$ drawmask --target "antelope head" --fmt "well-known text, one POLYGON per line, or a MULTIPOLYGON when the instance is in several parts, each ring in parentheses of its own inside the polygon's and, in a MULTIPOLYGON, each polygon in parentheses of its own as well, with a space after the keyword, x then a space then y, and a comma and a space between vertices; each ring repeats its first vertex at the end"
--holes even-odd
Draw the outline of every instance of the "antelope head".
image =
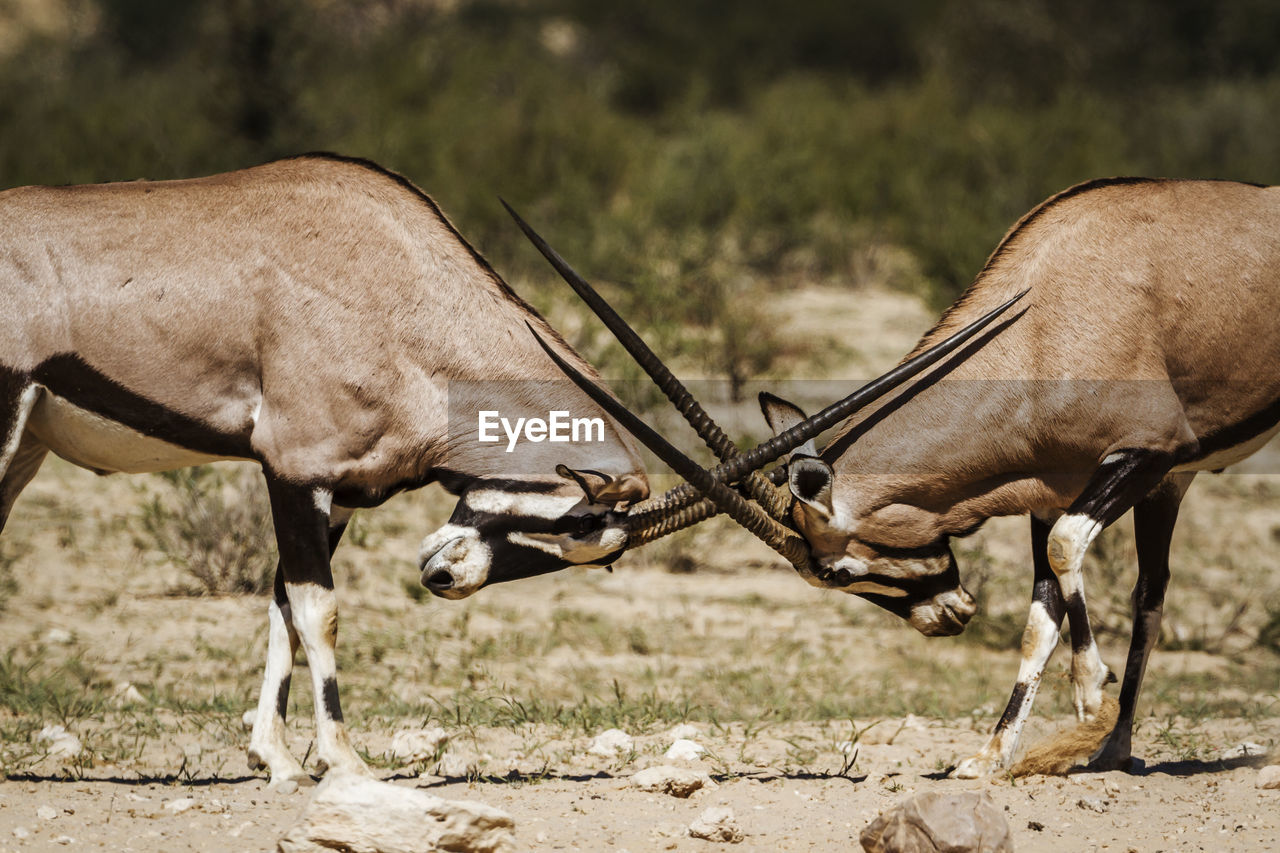
MULTIPOLYGON (((973 342, 973 346, 942 364, 931 378, 951 369, 1019 315, 992 325, 1025 294, 1019 294, 942 341, 810 417, 796 407, 771 395, 762 395, 763 410, 775 437, 744 453, 735 448, 687 390, 601 296, 508 206, 522 231, 609 328, 722 461, 709 471, 690 459, 539 339, 543 347, 569 378, 687 482, 665 493, 629 508, 627 548, 633 548, 724 512, 787 559, 808 582, 817 586, 840 589, 859 596, 903 618, 927 636, 958 634, 975 611, 974 601, 962 584, 946 537, 912 548, 897 548, 859 537, 856 524, 835 496, 833 467, 815 450, 816 437, 973 342), (763 475, 762 469, 781 458, 785 462, 763 475)), ((898 406, 909 400, 914 389, 907 389, 889 403, 898 406)))

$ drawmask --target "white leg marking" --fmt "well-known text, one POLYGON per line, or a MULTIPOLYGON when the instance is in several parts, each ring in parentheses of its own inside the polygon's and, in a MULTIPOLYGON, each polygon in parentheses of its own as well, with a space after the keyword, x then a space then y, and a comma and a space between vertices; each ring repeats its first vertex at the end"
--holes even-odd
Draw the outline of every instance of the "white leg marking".
POLYGON ((318 759, 333 773, 370 773, 352 746, 342 722, 329 717, 326 698, 330 691, 336 696, 336 665, 335 652, 338 614, 336 596, 333 590, 313 584, 286 584, 286 591, 293 617, 293 622, 306 655, 311 676, 315 707, 318 759))
POLYGON ((299 639, 297 633, 286 621, 274 599, 269 606, 269 631, 266 666, 249 747, 249 762, 251 770, 264 765, 269 771, 271 785, 275 786, 287 781, 306 781, 310 779, 301 766, 288 751, 284 720, 280 713, 283 686, 290 678, 299 639))
MULTIPOLYGON (((1048 538, 1048 554, 1051 567, 1057 576, 1063 596, 1071 609, 1073 599, 1078 599, 1080 608, 1085 609, 1085 593, 1081 568, 1086 551, 1102 529, 1101 523, 1083 514, 1063 515, 1054 525, 1048 538)), ((1073 652, 1072 675, 1075 709, 1079 720, 1092 719, 1102 704, 1102 688, 1110 671, 1102 660, 1095 643, 1091 639, 1087 646, 1073 652)))
POLYGON ((1003 728, 998 726, 988 743, 975 755, 960 763, 951 775, 957 778, 981 778, 1010 766, 1018 745, 1022 729, 1031 709, 1046 666, 1059 640, 1058 629, 1040 601, 1032 601, 1022 641, 1022 656, 1017 681, 1024 689, 1016 714, 1003 728))
POLYGON ((19 396, 15 410, 15 418, 8 435, 4 436, 4 441, 0 448, 0 477, 4 474, 16 453, 25 428, 28 417, 34 405, 40 390, 39 386, 31 385, 24 389, 19 396))

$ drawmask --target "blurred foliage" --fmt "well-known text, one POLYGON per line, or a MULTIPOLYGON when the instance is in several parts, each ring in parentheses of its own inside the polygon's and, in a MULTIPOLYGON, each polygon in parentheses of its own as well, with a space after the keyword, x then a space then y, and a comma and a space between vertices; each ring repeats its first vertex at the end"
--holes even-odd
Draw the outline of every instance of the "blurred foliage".
MULTIPOLYGON (((584 272, 619 282, 608 293, 659 349, 710 375, 739 379, 767 374, 794 343, 771 334, 765 294, 812 281, 863 283, 868 246, 905 247, 921 273, 894 281, 944 306, 968 283, 1008 227, 1037 201, 1080 180, 1119 173, 1280 181, 1280 8, 1263 0, 1139 0, 1119 5, 1098 0, 865 0, 859 3, 681 0, 599 3, 588 0, 365 0, 50 0, 80 25, 32 30, 0 59, 0 185, 181 177, 235 168, 310 149, 368 157, 404 174, 436 197, 460 228, 523 293, 544 309, 560 291, 495 202, 502 193, 584 272)), ((616 350, 599 337, 579 341, 612 377, 635 375, 616 350)))

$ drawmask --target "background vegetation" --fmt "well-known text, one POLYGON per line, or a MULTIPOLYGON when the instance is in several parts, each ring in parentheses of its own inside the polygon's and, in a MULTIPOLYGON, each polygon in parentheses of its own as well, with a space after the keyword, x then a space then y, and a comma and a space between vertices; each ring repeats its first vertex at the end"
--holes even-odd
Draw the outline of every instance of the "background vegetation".
MULTIPOLYGON (((590 0, 9 0, 0 10, 0 186, 193 176, 321 148, 370 158, 405 174, 437 197, 462 230, 537 305, 551 300, 548 274, 496 204, 499 193, 525 211, 577 265, 597 276, 630 283, 615 295, 664 349, 716 377, 766 376, 785 343, 771 338, 755 294, 814 281, 860 283, 872 275, 945 304, 966 285, 1009 224, 1045 196, 1086 178, 1127 173, 1280 182, 1280 7, 1262 0, 1137 0, 1124 4, 1038 0, 861 0, 857 3, 678 0, 600 3, 590 0), (912 263, 879 270, 874 262, 883 247, 905 250, 912 263)), ((631 370, 613 351, 579 340, 612 376, 631 370)))

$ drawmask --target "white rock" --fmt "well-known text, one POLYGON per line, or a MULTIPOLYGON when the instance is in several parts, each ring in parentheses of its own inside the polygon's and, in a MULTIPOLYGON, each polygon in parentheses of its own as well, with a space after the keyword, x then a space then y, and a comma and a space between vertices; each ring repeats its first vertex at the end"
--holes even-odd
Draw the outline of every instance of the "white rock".
POLYGON ((1256 787, 1262 789, 1280 789, 1280 765, 1271 765, 1263 768, 1259 773, 1256 783, 1256 787))
POLYGON ((22 826, 17 826, 12 830, 12 834, 16 839, 22 840, 30 837, 31 833, 29 830, 22 826))
POLYGON ((597 735, 592 741, 587 751, 591 754, 609 758, 613 757, 620 752, 629 752, 633 747, 633 740, 631 736, 622 730, 611 728, 597 735))
POLYGON ((692 739, 700 736, 701 732, 698 727, 688 723, 681 723, 673 727, 666 735, 673 741, 683 739, 692 739))
POLYGON ((675 741, 664 754, 664 758, 668 760, 687 761, 698 760, 702 754, 706 752, 706 748, 691 740, 682 738, 675 741))
POLYGON ((83 748, 79 739, 60 725, 51 725, 43 728, 35 737, 35 743, 44 747, 50 757, 62 759, 69 759, 77 757, 81 753, 83 748))
POLYGON ((331 853, 335 848, 354 851, 408 853, 423 853, 440 850, 468 851, 472 853, 510 853, 515 850, 514 823, 509 814, 480 803, 446 800, 424 791, 407 788, 355 774, 342 774, 324 779, 300 819, 278 842, 277 853, 331 853))
POLYGON ((251 708, 243 713, 241 720, 243 728, 247 731, 251 731, 255 723, 257 713, 256 708, 251 708))
POLYGON ((714 781, 704 772, 667 765, 659 765, 638 772, 630 778, 632 786, 648 792, 662 793, 681 798, 686 798, 699 789, 716 787, 714 781))
POLYGON ((437 727, 422 729, 408 729, 399 731, 393 736, 389 749, 391 755, 402 762, 413 763, 435 759, 439 755, 440 749, 449 741, 449 735, 444 729, 437 727))
POLYGON ((707 808, 688 826, 688 832, 690 836, 716 842, 735 843, 740 842, 743 838, 743 834, 736 822, 733 810, 725 806, 707 808))
POLYGON ((117 683, 112 693, 113 702, 118 706, 138 705, 146 704, 146 699, 134 685, 127 681, 122 681, 117 683))
POLYGON ((42 642, 52 645, 66 645, 72 643, 74 638, 71 632, 61 628, 53 627, 48 630, 42 637, 42 642))
POLYGON ((299 784, 297 780, 293 779, 285 779, 280 782, 270 786, 275 793, 284 796, 288 796, 297 792, 299 788, 299 784))
POLYGON ((1252 756, 1264 756, 1267 752, 1267 748, 1259 744, 1251 742, 1242 742, 1234 747, 1223 752, 1220 757, 1220 760, 1228 760, 1251 757, 1252 756))
POLYGON ((197 802, 194 798, 184 797, 170 801, 163 806, 164 810, 176 814, 180 814, 185 812, 196 806, 197 802))
POLYGON ((59 815, 58 810, 46 805, 38 807, 36 814, 39 819, 44 820, 55 820, 59 815))
POLYGON ((53 837, 52 842, 65 846, 75 843, 72 837, 65 835, 53 837))
POLYGON ((445 754, 435 768, 436 774, 445 777, 473 777, 479 774, 482 762, 451 751, 445 754))

